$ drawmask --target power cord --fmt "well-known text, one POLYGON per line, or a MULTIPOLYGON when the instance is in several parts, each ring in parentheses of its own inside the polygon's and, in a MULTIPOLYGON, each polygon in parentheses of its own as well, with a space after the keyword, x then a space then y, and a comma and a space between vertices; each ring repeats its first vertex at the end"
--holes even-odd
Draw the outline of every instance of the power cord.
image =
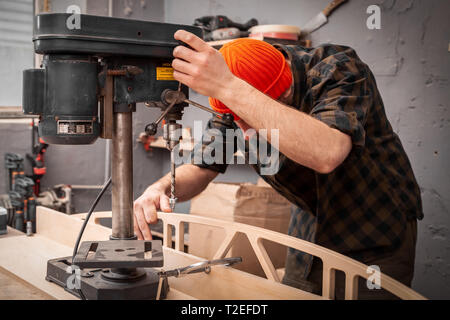
MULTIPOLYGON (((77 253, 80 242, 83 234, 88 222, 98 203, 101 198, 111 183, 111 177, 110 177, 103 187, 99 194, 97 196, 90 208, 86 216, 82 226, 79 233, 73 250, 72 261, 72 266, 74 263, 74 259, 77 253)), ((77 289, 77 291, 80 296, 82 300, 86 300, 85 296, 80 289, 77 289)))

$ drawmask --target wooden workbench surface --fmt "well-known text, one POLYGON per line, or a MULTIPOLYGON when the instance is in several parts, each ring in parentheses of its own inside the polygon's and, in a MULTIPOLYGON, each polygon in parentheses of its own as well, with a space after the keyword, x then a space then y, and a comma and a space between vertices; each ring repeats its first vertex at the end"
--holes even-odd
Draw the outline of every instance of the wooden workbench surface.
POLYGON ((7 229, 7 233, 5 234, 0 235, 0 239, 11 237, 19 236, 24 235, 24 233, 20 231, 15 229, 8 226, 7 229))
POLYGON ((32 285, 3 268, 0 266, 0 300, 53 300, 54 298, 32 285))
MULTIPOLYGON (((0 266, 35 289, 51 298, 60 299, 77 299, 58 285, 45 281, 47 260, 72 255, 73 245, 82 223, 80 218, 70 216, 48 209, 39 207, 37 218, 37 234, 29 237, 22 234, 11 234, 7 237, 0 238, 0 266)), ((321 299, 321 297, 265 279, 229 267, 215 266, 209 274, 200 273, 178 278, 169 278, 170 289, 167 299, 310 299, 321 299)), ((183 267, 203 260, 199 258, 164 246, 164 269, 168 270, 174 268, 183 267)), ((83 240, 107 240, 112 230, 93 223, 88 223, 83 240)), ((16 296, 10 291, 8 296, 2 298, 15 299, 23 299, 25 293, 18 289, 16 296)), ((32 299, 39 299, 44 298, 36 294, 26 296, 32 299)))
POLYGON ((70 247, 65 246, 53 241, 39 235, 35 235, 28 237, 25 235, 5 238, 0 239, 0 266, 5 269, 44 292, 57 299, 75 299, 75 297, 57 286, 45 280, 47 260, 70 255, 71 251, 70 247))

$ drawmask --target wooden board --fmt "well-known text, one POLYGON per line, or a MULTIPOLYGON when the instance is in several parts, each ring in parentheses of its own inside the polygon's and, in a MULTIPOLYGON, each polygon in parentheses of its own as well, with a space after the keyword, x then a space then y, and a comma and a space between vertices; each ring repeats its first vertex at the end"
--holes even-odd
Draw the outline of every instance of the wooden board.
MULTIPOLYGON (((59 243, 72 248, 75 244, 79 232, 83 224, 83 221, 80 216, 76 217, 67 215, 63 213, 43 207, 39 207, 39 210, 37 210, 36 227, 37 234, 44 236, 59 243)), ((84 231, 82 241, 109 240, 109 236, 111 235, 111 229, 101 226, 89 223, 84 231)), ((71 255, 72 251, 68 254, 71 255)))
POLYGON ((0 239, 10 237, 19 236, 24 235, 24 233, 16 229, 12 228, 8 226, 7 227, 7 233, 2 235, 0 235, 0 239))
MULTIPOLYGON (((343 271, 345 275, 345 299, 350 300, 358 299, 358 289, 357 285, 359 278, 367 279, 371 276, 367 271, 368 266, 347 256, 310 242, 291 236, 262 228, 235 222, 208 218, 203 216, 158 212, 158 218, 164 222, 164 234, 163 245, 172 244, 172 229, 175 228, 175 248, 180 251, 183 246, 182 231, 186 223, 201 224, 221 228, 225 231, 226 235, 224 240, 214 255, 215 259, 224 258, 227 254, 237 238, 238 233, 246 235, 267 278, 273 282, 280 283, 280 277, 264 247, 265 239, 312 255, 321 259, 323 266, 323 275, 322 292, 323 298, 334 299, 335 287, 335 270, 343 271)), ((380 273, 381 287, 389 292, 402 299, 413 300, 422 300, 426 298, 388 275, 380 273)))
MULTIPOLYGON (((322 297, 266 279, 229 267, 219 266, 214 266, 209 274, 201 273, 189 275, 181 278, 169 278, 169 283, 171 287, 199 299, 246 300, 318 300, 323 299, 322 297)), ((204 260, 200 258, 168 248, 164 247, 164 255, 165 259, 164 268, 166 270, 187 265, 204 260)))
POLYGON ((0 300, 51 300, 54 298, 30 284, 12 273, 1 267, 0 268, 0 300))
POLYGON ((54 298, 57 299, 76 299, 75 297, 56 285, 45 280, 47 261, 58 257, 67 256, 71 254, 71 248, 39 235, 35 235, 30 237, 24 236, 11 237, 0 239, 0 266, 54 298))

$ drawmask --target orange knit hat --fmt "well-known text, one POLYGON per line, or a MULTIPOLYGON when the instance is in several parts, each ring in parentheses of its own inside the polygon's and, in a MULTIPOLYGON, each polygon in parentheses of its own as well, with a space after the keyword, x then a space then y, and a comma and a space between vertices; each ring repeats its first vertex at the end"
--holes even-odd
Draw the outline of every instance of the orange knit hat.
MULTIPOLYGON (((263 41, 245 38, 232 41, 224 45, 219 51, 223 56, 230 70, 233 74, 247 82, 260 91, 268 95, 274 99, 278 99, 290 86, 292 82, 292 74, 289 66, 282 53, 271 45, 263 41)), ((212 108, 216 111, 222 113, 232 113, 236 121, 240 118, 231 111, 228 107, 218 100, 210 97, 209 102, 212 108)))

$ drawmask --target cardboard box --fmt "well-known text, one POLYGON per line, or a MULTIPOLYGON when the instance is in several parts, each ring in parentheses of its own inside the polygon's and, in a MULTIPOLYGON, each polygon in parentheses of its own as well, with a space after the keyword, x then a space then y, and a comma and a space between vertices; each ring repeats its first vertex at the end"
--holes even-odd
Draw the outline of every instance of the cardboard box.
MULTIPOLYGON (((190 214, 204 216, 227 221, 232 221, 251 225, 287 234, 290 219, 291 203, 284 198, 268 185, 264 183, 258 183, 258 185, 248 184, 218 183, 211 183, 203 192, 191 201, 190 214)), ((220 228, 196 224, 189 224, 189 253, 207 259, 212 259, 225 237, 225 231, 220 228)), ((237 269, 264 277, 265 275, 247 238, 244 234, 239 234, 227 256, 232 257, 239 256, 243 258, 243 262, 234 266, 237 269)), ((287 248, 281 245, 264 240, 264 245, 275 268, 283 268, 285 263, 287 248)))

